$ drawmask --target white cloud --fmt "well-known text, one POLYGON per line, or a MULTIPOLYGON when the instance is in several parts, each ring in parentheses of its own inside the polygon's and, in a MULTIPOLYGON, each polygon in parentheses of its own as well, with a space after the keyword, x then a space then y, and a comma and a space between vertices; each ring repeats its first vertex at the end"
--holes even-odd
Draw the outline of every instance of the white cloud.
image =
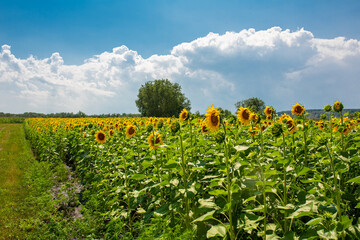
POLYGON ((330 39, 316 39, 311 32, 301 29, 293 32, 276 27, 261 31, 257 31, 253 29, 243 30, 239 32, 227 32, 223 35, 212 33, 193 41, 175 46, 168 55, 154 55, 145 59, 136 52, 124 46, 116 47, 110 52, 104 52, 86 60, 80 65, 67 65, 59 53, 53 53, 49 58, 37 59, 32 56, 21 60, 12 54, 10 46, 4 44, 0 53, 0 111, 11 112, 35 111, 40 112, 82 111, 89 113, 137 112, 135 102, 140 85, 153 79, 167 78, 181 85, 186 96, 192 101, 192 111, 205 112, 208 106, 212 104, 234 111, 234 102, 250 97, 259 97, 279 110, 290 109, 293 104, 297 102, 304 104, 306 108, 320 108, 338 99, 342 101, 346 107, 359 107, 360 98, 358 92, 360 85, 358 80, 360 59, 360 44, 358 40, 341 37, 330 39))

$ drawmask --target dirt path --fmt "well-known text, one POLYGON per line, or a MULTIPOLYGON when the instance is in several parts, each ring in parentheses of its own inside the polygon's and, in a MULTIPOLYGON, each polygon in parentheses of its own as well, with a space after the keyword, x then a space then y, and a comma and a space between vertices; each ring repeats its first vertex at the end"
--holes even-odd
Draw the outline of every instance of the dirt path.
POLYGON ((24 135, 23 126, 22 124, 0 124, 0 239, 18 239, 21 234, 21 224, 25 223, 30 212, 26 208, 26 204, 23 200, 27 195, 27 190, 23 183, 23 174, 24 170, 31 162, 32 158, 32 154, 30 149, 26 142, 24 135))

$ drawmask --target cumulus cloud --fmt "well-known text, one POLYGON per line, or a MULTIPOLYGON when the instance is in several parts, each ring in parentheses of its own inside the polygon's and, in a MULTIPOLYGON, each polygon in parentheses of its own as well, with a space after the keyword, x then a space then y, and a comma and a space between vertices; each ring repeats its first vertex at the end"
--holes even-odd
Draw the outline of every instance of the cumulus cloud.
POLYGON ((59 52, 53 53, 49 58, 37 59, 32 56, 25 59, 21 59, 12 54, 10 45, 3 45, 0 54, 0 90, 1 94, 0 111, 11 112, 35 111, 40 112, 82 111, 90 113, 138 112, 135 103, 140 86, 150 80, 167 78, 181 85, 185 94, 191 101, 193 111, 204 112, 210 104, 234 111, 234 103, 249 97, 258 97, 279 110, 290 109, 292 104, 300 102, 307 108, 320 108, 338 99, 343 101, 346 107, 359 107, 360 96, 357 91, 360 87, 359 80, 360 44, 358 40, 341 37, 330 39, 315 38, 311 32, 301 29, 296 31, 282 30, 279 26, 261 31, 251 29, 222 34, 210 33, 206 36, 175 46, 168 55, 154 55, 145 59, 135 51, 124 46, 116 47, 110 52, 106 51, 86 60, 80 65, 66 65, 59 52))

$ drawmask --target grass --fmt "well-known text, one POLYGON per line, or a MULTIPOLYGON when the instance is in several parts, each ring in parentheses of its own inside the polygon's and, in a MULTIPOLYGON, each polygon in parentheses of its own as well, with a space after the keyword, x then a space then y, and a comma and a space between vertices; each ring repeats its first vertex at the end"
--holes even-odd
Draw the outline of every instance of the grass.
POLYGON ((72 180, 68 179, 70 170, 62 163, 38 162, 32 154, 31 148, 24 135, 23 124, 0 124, 0 235, 0 239, 65 239, 84 238, 92 235, 93 222, 90 216, 85 214, 82 219, 75 219, 69 215, 73 208, 69 205, 69 201, 76 202, 76 194, 71 192, 72 180), (54 198, 54 188, 61 189, 57 194, 65 197, 54 198), (71 200, 68 196, 72 196, 71 200))

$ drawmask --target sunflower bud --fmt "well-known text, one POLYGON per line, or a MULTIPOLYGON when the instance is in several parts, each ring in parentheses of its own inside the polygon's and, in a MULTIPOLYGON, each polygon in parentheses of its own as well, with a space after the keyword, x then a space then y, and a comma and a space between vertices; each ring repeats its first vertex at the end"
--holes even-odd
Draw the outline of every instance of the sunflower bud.
POLYGON ((326 105, 324 108, 325 113, 326 112, 330 112, 332 108, 331 105, 326 105))
POLYGON ((282 132, 283 134, 283 129, 281 124, 277 123, 276 123, 272 126, 271 131, 273 136, 277 137, 281 136, 282 132))
POLYGON ((322 114, 321 117, 322 120, 326 120, 327 118, 328 117, 324 114, 322 114))

